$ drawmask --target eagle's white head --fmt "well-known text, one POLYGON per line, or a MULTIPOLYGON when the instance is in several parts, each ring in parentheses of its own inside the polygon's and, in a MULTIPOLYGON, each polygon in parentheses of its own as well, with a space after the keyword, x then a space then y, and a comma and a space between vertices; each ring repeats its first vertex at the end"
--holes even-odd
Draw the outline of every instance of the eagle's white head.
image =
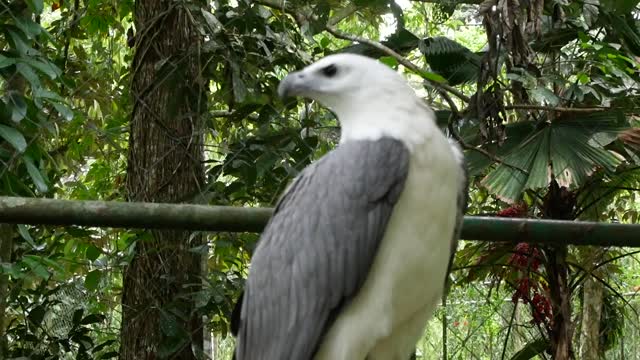
POLYGON ((383 63, 367 57, 353 54, 337 54, 328 56, 310 65, 299 71, 288 74, 279 85, 278 91, 281 96, 301 96, 317 101, 334 112, 341 124, 342 130, 341 141, 364 139, 376 140, 383 136, 393 137, 403 141, 409 146, 424 141, 436 128, 433 111, 422 102, 401 75, 383 63))

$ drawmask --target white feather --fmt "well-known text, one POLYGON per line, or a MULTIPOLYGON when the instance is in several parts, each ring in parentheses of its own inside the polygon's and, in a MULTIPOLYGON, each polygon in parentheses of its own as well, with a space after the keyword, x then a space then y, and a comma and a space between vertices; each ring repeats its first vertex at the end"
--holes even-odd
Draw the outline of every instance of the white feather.
POLYGON ((376 140, 382 137, 393 137, 404 142, 411 154, 409 172, 403 191, 395 207, 368 276, 360 291, 340 313, 324 338, 315 360, 378 360, 408 359, 442 296, 451 249, 451 245, 457 214, 457 198, 462 180, 461 152, 451 145, 436 125, 433 111, 422 102, 401 76, 383 64, 364 57, 352 55, 334 55, 325 58, 303 70, 307 82, 311 76, 321 76, 318 70, 334 63, 338 68, 337 79, 313 79, 317 84, 308 96, 314 98, 335 112, 341 124, 341 143, 356 140, 376 140))

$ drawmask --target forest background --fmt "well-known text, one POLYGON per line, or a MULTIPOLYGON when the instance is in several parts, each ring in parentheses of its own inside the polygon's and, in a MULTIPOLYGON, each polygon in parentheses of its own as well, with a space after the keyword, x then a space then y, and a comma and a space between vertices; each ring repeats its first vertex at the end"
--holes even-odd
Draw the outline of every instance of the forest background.
MULTIPOLYGON (((0 4, 0 195, 65 199, 166 202, 259 207, 272 205, 294 175, 335 146, 339 131, 334 115, 312 102, 278 99, 277 84, 285 74, 330 53, 349 52, 374 57, 402 73, 425 101, 437 111, 439 126, 464 147, 471 181, 469 215, 637 223, 640 206, 640 130, 638 126, 640 31, 638 0, 354 0, 286 1, 114 0, 3 0, 0 4)), ((0 225, 0 358, 33 359, 230 359, 234 340, 228 335, 230 313, 242 286, 258 233, 200 233, 68 227, 0 225)), ((640 359, 638 251, 626 248, 494 243, 462 241, 455 262, 452 287, 414 354, 418 359, 640 359)))

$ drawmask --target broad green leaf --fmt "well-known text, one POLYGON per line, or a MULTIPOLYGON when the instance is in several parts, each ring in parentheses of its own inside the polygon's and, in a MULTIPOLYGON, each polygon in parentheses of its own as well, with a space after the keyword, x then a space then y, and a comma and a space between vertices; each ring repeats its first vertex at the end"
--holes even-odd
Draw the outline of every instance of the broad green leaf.
MULTIPOLYGON (((561 118, 541 129, 535 131, 513 148, 500 149, 498 155, 505 163, 500 164, 481 181, 493 194, 508 202, 517 200, 525 189, 534 189, 546 187, 549 181, 549 165, 553 166, 553 174, 560 183, 574 188, 585 184, 589 176, 599 168, 612 173, 621 160, 604 148, 608 143, 597 143, 595 135, 602 133, 615 133, 624 128, 625 119, 616 110, 585 115, 561 118)), ((607 139, 600 135, 599 139, 607 139)))
POLYGON ((27 105, 22 95, 16 92, 11 92, 9 95, 9 102, 8 106, 11 110, 11 120, 16 123, 20 122, 20 121, 26 117, 27 113, 27 105))
POLYGON ((537 87, 529 91, 530 95, 538 102, 545 104, 552 105, 550 106, 555 106, 559 104, 560 100, 552 91, 544 87, 537 87))
POLYGON ((120 355, 119 354, 117 351, 112 351, 104 354, 99 357, 100 360, 107 359, 111 359, 116 358, 120 355))
POLYGON ((69 121, 73 119, 73 111, 65 105, 64 104, 52 101, 51 103, 59 114, 66 120, 69 121))
POLYGON ((86 275, 84 284, 86 289, 90 291, 94 291, 98 288, 102 275, 102 274, 100 270, 93 270, 86 275))
POLYGON ((35 249, 37 247, 35 243, 28 230, 24 224, 19 224, 17 225, 18 231, 19 233, 24 240, 28 242, 31 247, 35 249))
POLYGON ((15 64, 15 60, 14 58, 10 58, 3 55, 0 55, 0 69, 15 64))
POLYGON ((40 260, 40 257, 33 255, 26 255, 22 258, 22 262, 26 265, 38 276, 43 279, 48 279, 50 275, 49 271, 43 264, 40 260))
POLYGON ((379 58, 379 61, 392 68, 396 68, 399 64, 396 58, 390 56, 387 56, 379 58))
POLYGON ((7 30, 7 32, 12 41, 13 44, 18 52, 22 56, 31 56, 39 53, 29 45, 27 40, 23 38, 22 34, 11 30, 7 30))
POLYGON ((46 62, 28 58, 24 59, 21 59, 21 61, 36 69, 49 77, 49 78, 54 79, 61 75, 62 71, 56 65, 51 62, 46 62))
POLYGON ((44 306, 40 305, 35 307, 29 312, 28 317, 29 321, 36 326, 40 326, 44 317, 46 313, 46 309, 44 306))
POLYGON ((639 1, 637 0, 600 0, 604 8, 611 9, 621 14, 626 14, 630 12, 638 5, 639 1))
POLYGON ((427 62, 433 71, 444 78, 449 84, 454 85, 475 81, 479 73, 481 57, 464 46, 446 37, 440 36, 423 39, 419 43, 419 49, 424 55, 427 62))
POLYGON ((207 24, 210 29, 214 34, 220 32, 223 28, 224 30, 224 26, 211 12, 207 11, 203 8, 201 8, 201 11, 205 20, 207 24))
POLYGON ((445 78, 435 73, 425 71, 421 71, 420 70, 419 75, 425 79, 433 81, 437 83, 446 83, 447 81, 445 78))
POLYGON ((84 313, 84 309, 80 308, 80 309, 75 310, 72 317, 72 323, 75 325, 80 325, 84 313))
POLYGON ((86 258, 91 261, 94 261, 99 258, 99 257, 102 253, 101 249, 92 244, 90 244, 87 248, 85 254, 86 258))
POLYGON ((16 17, 15 22, 16 26, 21 29, 28 39, 33 40, 42 32, 42 28, 39 24, 35 22, 30 19, 21 17, 16 17))
POLYGON ((21 153, 25 151, 27 146, 27 143, 23 135, 15 128, 0 124, 0 136, 14 147, 17 151, 21 153))
POLYGON ((36 166, 30 156, 23 156, 23 160, 26 166, 28 173, 39 191, 44 193, 48 191, 48 186, 45 179, 40 171, 36 166))
POLYGON ((101 314, 97 314, 93 313, 95 314, 90 314, 83 318, 81 322, 82 325, 88 325, 96 323, 102 322, 105 320, 105 316, 101 314))
POLYGON ((44 1, 42 0, 25 0, 25 1, 34 13, 37 15, 42 13, 44 6, 44 1))
POLYGON ((17 69, 20 74, 28 81, 33 88, 40 88, 41 86, 40 78, 39 77, 32 67, 24 63, 21 62, 16 64, 17 69))

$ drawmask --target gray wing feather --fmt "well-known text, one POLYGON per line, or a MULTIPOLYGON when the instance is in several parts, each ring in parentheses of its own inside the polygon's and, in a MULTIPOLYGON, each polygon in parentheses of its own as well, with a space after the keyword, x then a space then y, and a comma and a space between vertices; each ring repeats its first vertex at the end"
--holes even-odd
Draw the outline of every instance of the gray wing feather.
POLYGON ((385 138, 377 141, 357 141, 345 143, 305 169, 294 181, 280 201, 273 216, 262 235, 253 257, 241 308, 236 354, 238 360, 311 359, 340 307, 355 295, 366 278, 394 206, 403 188, 409 170, 409 151, 400 141, 385 138))

